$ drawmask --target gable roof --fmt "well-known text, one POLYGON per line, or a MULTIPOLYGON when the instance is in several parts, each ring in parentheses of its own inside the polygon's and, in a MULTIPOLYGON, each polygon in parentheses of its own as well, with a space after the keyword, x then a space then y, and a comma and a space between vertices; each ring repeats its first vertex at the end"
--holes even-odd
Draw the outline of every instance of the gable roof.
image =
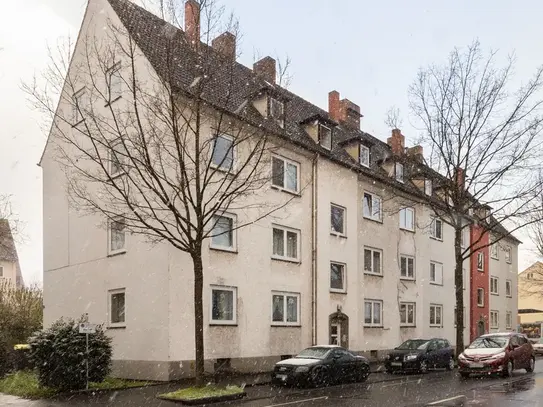
POLYGON ((16 285, 21 288, 24 284, 19 261, 16 247, 11 228, 8 219, 0 219, 0 261, 3 261, 15 263, 16 269, 16 285))

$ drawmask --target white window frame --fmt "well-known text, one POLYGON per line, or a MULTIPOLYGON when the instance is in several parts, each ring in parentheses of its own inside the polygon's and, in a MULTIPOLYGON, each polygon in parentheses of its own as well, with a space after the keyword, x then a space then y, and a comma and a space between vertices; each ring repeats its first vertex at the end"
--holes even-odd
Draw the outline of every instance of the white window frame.
POLYGON ((477 302, 477 306, 482 308, 483 307, 485 306, 485 293, 484 288, 477 288, 476 294, 477 296, 476 298, 477 302), (479 292, 481 292, 482 293, 481 298, 482 302, 479 302, 479 292))
POLYGON ((499 260, 499 247, 498 243, 494 243, 490 245, 490 256, 492 259, 499 260))
POLYGON ((364 299, 364 326, 367 327, 383 327, 383 300, 369 299, 364 299), (371 303, 371 322, 369 323, 366 322, 366 317, 365 312, 367 303, 371 303), (375 304, 379 304, 380 306, 380 314, 379 323, 374 322, 375 318, 374 319, 375 313, 375 304))
POLYGON ((347 291, 347 275, 346 264, 341 262, 331 261, 330 264, 330 292, 341 293, 346 293, 347 291), (342 271, 342 280, 343 286, 341 289, 333 288, 331 286, 331 281, 332 265, 340 266, 342 271))
POLYGON ((504 251, 505 253, 505 259, 507 263, 511 264, 512 262, 512 251, 511 246, 506 246, 504 251))
POLYGON ((395 173, 395 177, 396 181, 401 182, 399 183, 404 183, 404 166, 402 163, 396 162, 394 167, 395 173))
POLYGON ((513 319, 513 313, 510 311, 506 311, 506 329, 512 329, 513 319))
POLYGON ((499 278, 495 276, 491 276, 490 279, 490 294, 493 295, 499 295, 499 278), (495 282, 493 285, 493 281, 495 282))
POLYGON ((115 222, 124 221, 124 217, 122 216, 117 216, 112 219, 108 220, 107 227, 107 239, 108 251, 108 255, 114 255, 118 254, 125 253, 127 249, 126 250, 127 244, 127 239, 126 224, 125 222, 124 233, 124 245, 123 247, 119 249, 115 249, 115 250, 111 248, 112 240, 112 223, 115 222))
POLYGON ((495 310, 491 310, 490 313, 490 328, 493 329, 499 329, 499 311, 495 310))
POLYGON ((330 215, 331 213, 330 219, 331 225, 331 234, 339 236, 346 236, 346 224, 347 226, 346 217, 346 208, 340 205, 335 204, 331 202, 330 211, 330 215), (334 230, 332 219, 332 208, 336 208, 342 210, 343 214, 343 218, 342 227, 343 231, 341 232, 334 230))
POLYGON ((416 257, 402 254, 400 256, 400 279, 414 281, 416 278, 416 263, 415 258, 416 257), (411 260, 413 265, 413 276, 409 276, 409 260, 411 260), (404 260, 405 258, 405 275, 403 268, 404 260))
MULTIPOLYGON (((469 227, 464 226, 462 229, 461 234, 461 248, 466 248, 466 240, 470 241, 469 236, 469 227), (467 239, 466 238, 466 234, 467 235, 467 239)), ((469 244, 468 242, 468 246, 469 244)))
POLYGON ((212 143, 212 147, 210 153, 210 167, 215 169, 219 171, 228 172, 226 173, 234 172, 236 167, 237 150, 236 146, 234 142, 234 137, 223 133, 213 135, 212 143), (231 141, 232 159, 232 164, 230 168, 223 166, 225 163, 223 159, 222 165, 213 163, 213 156, 215 148, 215 143, 218 138, 222 138, 231 141))
POLYGON ((370 148, 364 144, 360 144, 359 147, 359 164, 365 167, 370 167, 370 159, 371 161, 370 154, 370 148))
POLYGON ((511 298, 513 297, 512 292, 512 280, 508 279, 506 280, 505 289, 506 293, 506 297, 511 298), (509 286, 509 291, 508 289, 509 286))
POLYGON ((85 86, 77 91, 72 95, 72 104, 73 102, 72 109, 73 107, 72 116, 72 123, 74 126, 82 122, 84 118, 80 110, 85 108, 87 106, 80 106, 80 104, 87 95, 87 91, 85 86))
POLYGON ((430 304, 429 319, 429 326, 432 327, 443 327, 443 305, 441 304, 430 304), (432 323, 432 316, 431 311, 432 313, 432 308, 434 308, 434 320, 432 323), (437 310, 439 310, 440 321, 438 322, 437 314, 437 310))
POLYGON ((370 192, 365 191, 363 195, 363 200, 362 204, 363 216, 366 219, 372 220, 378 222, 382 222, 382 201, 381 197, 377 195, 370 192), (371 206, 367 208, 370 214, 366 214, 366 197, 370 198, 371 206), (378 203, 379 209, 378 213, 375 213, 374 208, 376 203, 378 203))
POLYGON ((426 178, 424 181, 424 191, 427 196, 432 196, 433 192, 433 183, 431 179, 426 178))
POLYGON ((271 291, 271 312, 270 316, 271 326, 301 326, 301 308, 300 293, 279 291, 271 291), (283 321, 273 321, 273 313, 274 309, 273 298, 275 296, 283 296, 283 321), (287 302, 289 297, 297 297, 297 321, 293 322, 287 322, 287 310, 288 306, 287 302))
POLYGON ((272 255, 272 259, 298 263, 300 262, 301 236, 300 230, 276 224, 272 224, 272 255), (282 230, 283 232, 283 251, 284 255, 273 254, 273 229, 282 230), (293 258, 287 256, 287 232, 296 233, 297 239, 296 245, 297 257, 293 258))
POLYGON ((209 311, 209 317, 210 325, 237 325, 237 287, 233 286, 214 285, 210 285, 210 295, 209 302, 210 306, 209 311), (233 307, 232 314, 232 320, 215 320, 213 317, 213 290, 222 291, 229 291, 233 293, 233 297, 232 306, 233 307))
POLYGON ((112 67, 108 69, 107 74, 109 78, 109 85, 108 90, 109 98, 108 105, 114 102, 122 97, 122 84, 121 67, 121 63, 117 61, 112 67), (119 89, 117 90, 118 94, 114 95, 113 92, 113 83, 114 77, 118 82, 119 89))
POLYGON ((109 175, 113 178, 123 174, 124 173, 123 166, 127 157, 122 156, 122 151, 119 151, 118 147, 120 146, 122 150, 125 150, 124 146, 121 140, 113 144, 109 150, 108 153, 109 166, 108 167, 109 175), (113 169, 114 158, 115 154, 120 168, 114 172, 113 169), (119 153, 116 155, 115 153, 119 153))
POLYGON ((271 184, 273 188, 283 191, 295 194, 299 194, 300 188, 300 163, 297 162, 278 155, 272 155, 271 162, 271 184), (274 184, 273 167, 273 161, 274 159, 278 160, 283 161, 283 171, 282 186, 280 185, 274 184), (294 190, 287 188, 287 183, 286 179, 287 175, 287 166, 288 164, 292 165, 296 167, 296 189, 294 190))
POLYGON ((363 260, 364 274, 374 275, 378 276, 382 276, 383 274, 383 250, 365 246, 364 249, 364 256, 363 260), (371 253, 371 270, 366 270, 365 259, 365 254, 366 250, 370 251, 371 253), (378 252, 380 255, 380 268, 379 272, 375 272, 374 255, 375 252, 378 252))
POLYGON ((332 150, 332 128, 320 123, 319 123, 318 127, 318 131, 319 145, 324 148, 328 150, 332 150), (329 144, 326 144, 322 141, 324 141, 323 136, 323 129, 324 129, 328 130, 329 134, 329 144))
POLYGON ((282 122, 284 121, 285 106, 284 102, 272 96, 269 96, 269 117, 270 117, 274 119, 279 120, 282 122), (278 117, 275 113, 274 105, 276 104, 276 106, 280 106, 280 114, 278 117))
POLYGON ((211 221, 211 227, 209 241, 210 239, 210 248, 212 249, 225 251, 236 252, 237 250, 237 235, 236 231, 237 219, 237 215, 230 213, 222 212, 222 213, 214 215, 211 221), (217 244, 213 242, 213 229, 215 225, 214 217, 223 218, 227 218, 232 220, 232 231, 231 229, 232 237, 232 242, 231 246, 224 246, 217 244))
POLYGON ((484 253, 480 251, 477 254, 477 270, 480 272, 484 272, 485 269, 484 268, 485 264, 484 259, 484 253))
POLYGON ((437 218, 433 218, 431 224, 431 238, 439 241, 443 241, 443 222, 441 219, 437 218), (437 236, 437 232, 438 228, 437 229, 438 222, 441 226, 440 225, 441 236, 439 237, 437 236))
POLYGON ((430 261, 430 274, 429 278, 430 284, 435 285, 443 286, 443 264, 439 262, 434 261, 430 261), (434 279, 432 279, 432 267, 433 265, 434 273, 434 279), (437 271, 440 270, 440 277, 441 278, 437 279, 438 274, 437 271))
POLYGON ((400 327, 412 327, 416 326, 416 303, 414 302, 400 302, 399 306, 400 316, 400 327), (413 318, 412 322, 409 322, 409 308, 412 308, 413 313, 412 311, 413 318), (402 314, 401 310, 402 306, 405 306, 405 320, 402 321, 402 314))
POLYGON ((414 232, 415 230, 415 212, 414 208, 410 207, 406 207, 401 209, 400 210, 399 214, 400 218, 400 229, 403 230, 414 232), (411 225, 408 225, 407 222, 408 217, 407 216, 408 213, 412 214, 411 215, 411 221, 412 219, 411 225))
POLYGON ((108 323, 108 327, 115 328, 126 327, 126 290, 127 289, 123 288, 108 290, 108 317, 107 319, 108 323), (124 321, 120 322, 112 322, 113 313, 112 312, 112 304, 113 306, 112 299, 113 295, 118 294, 124 294, 124 321))

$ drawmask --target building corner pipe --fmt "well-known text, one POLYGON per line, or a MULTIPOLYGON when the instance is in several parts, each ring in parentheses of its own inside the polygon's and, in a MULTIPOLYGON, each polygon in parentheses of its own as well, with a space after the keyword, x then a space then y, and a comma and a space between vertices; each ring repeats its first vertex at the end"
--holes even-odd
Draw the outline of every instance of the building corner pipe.
POLYGON ((318 245, 317 222, 317 213, 318 205, 317 201, 318 195, 318 162, 319 156, 317 153, 312 161, 312 177, 311 181, 312 185, 312 199, 311 218, 312 226, 311 224, 312 234, 312 266, 311 275, 312 297, 312 303, 311 307, 312 311, 312 344, 313 346, 317 344, 317 251, 318 245))

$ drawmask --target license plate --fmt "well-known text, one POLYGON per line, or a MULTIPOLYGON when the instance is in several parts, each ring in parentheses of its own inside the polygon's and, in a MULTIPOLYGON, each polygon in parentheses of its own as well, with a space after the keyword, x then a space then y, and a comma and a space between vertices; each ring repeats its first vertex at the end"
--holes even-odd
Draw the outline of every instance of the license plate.
POLYGON ((277 374, 276 377, 278 379, 284 381, 287 379, 287 375, 277 374))
POLYGON ((397 367, 401 367, 402 365, 402 363, 400 362, 391 362, 391 366, 397 367))
POLYGON ((480 363, 471 363, 470 366, 472 368, 483 368, 484 366, 484 364, 480 363))

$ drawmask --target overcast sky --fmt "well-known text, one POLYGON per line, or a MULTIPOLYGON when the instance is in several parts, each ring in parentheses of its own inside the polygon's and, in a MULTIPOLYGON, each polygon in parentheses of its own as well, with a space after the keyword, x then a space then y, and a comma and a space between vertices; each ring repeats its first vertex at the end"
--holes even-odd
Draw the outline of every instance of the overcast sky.
MULTIPOLYGON (((520 80, 528 78, 543 61, 543 25, 539 24, 543 11, 543 3, 535 0, 525 0, 516 4, 505 0, 461 0, 454 2, 427 0, 393 0, 387 1, 351 0, 279 0, 269 1, 239 0, 223 0, 223 4, 239 18, 243 33, 240 62, 251 66, 256 49, 260 55, 289 55, 292 60, 292 91, 327 110, 327 93, 334 89, 360 106, 363 114, 362 129, 384 140, 389 134, 384 122, 385 112, 393 104, 402 110, 407 145, 417 136, 408 121, 407 90, 419 67, 435 62, 443 62, 453 46, 465 46, 478 37, 484 47, 498 49, 504 56, 514 51, 517 57, 516 74, 520 80)), ((55 44, 58 38, 77 34, 87 0, 8 0, 0 2, 0 73, 0 193, 12 193, 14 207, 25 224, 25 239, 17 245, 25 280, 36 282, 42 280, 42 193, 41 170, 37 165, 45 142, 45 136, 38 124, 40 118, 30 110, 20 89, 21 80, 27 81, 47 63, 46 43, 55 44)), ((519 270, 536 260, 529 244, 523 244, 519 258, 519 270)), ((528 243, 527 236, 518 235, 521 239, 528 243)))

